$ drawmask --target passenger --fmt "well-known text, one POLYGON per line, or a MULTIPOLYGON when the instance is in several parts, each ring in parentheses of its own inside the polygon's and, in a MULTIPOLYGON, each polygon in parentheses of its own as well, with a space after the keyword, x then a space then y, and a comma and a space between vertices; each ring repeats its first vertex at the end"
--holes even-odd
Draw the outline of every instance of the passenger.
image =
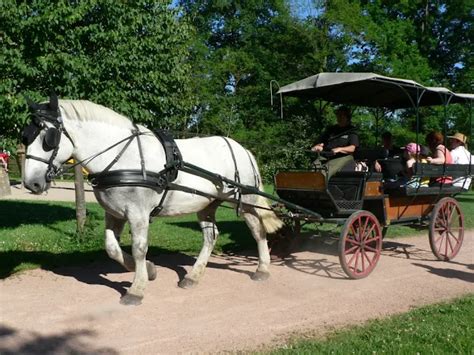
POLYGON ((387 131, 382 134, 382 144, 383 148, 387 151, 387 157, 392 158, 401 156, 403 152, 402 151, 399 147, 395 147, 394 144, 393 139, 393 135, 389 132, 387 131))
MULTIPOLYGON (((432 156, 427 158, 428 163, 438 165, 448 164, 452 164, 453 160, 450 151, 442 144, 444 140, 444 136, 440 132, 432 131, 426 137, 426 143, 432 152, 432 156)), ((451 185, 453 180, 451 176, 439 176, 441 177, 432 178, 430 181, 430 186, 451 185)))
POLYGON ((427 159, 421 155, 421 148, 418 144, 414 143, 410 143, 405 146, 404 155, 406 162, 406 176, 407 182, 403 185, 406 187, 416 188, 429 186, 430 179, 426 177, 413 177, 414 173, 413 166, 414 168, 415 163, 427 163, 427 159))
MULTIPOLYGON (((386 158, 394 158, 399 157, 402 155, 402 151, 399 147, 394 147, 392 134, 387 131, 382 134, 382 147, 386 152, 386 158)), ((382 167, 378 160, 376 160, 374 166, 374 170, 377 172, 382 172, 382 167)))
POLYGON ((317 152, 325 151, 334 153, 334 156, 327 158, 328 159, 321 158, 313 163, 317 166, 324 166, 326 171, 327 171, 326 176, 328 180, 337 172, 349 165, 355 166, 354 165, 353 153, 359 145, 359 138, 355 127, 351 125, 351 113, 349 107, 341 106, 336 110, 337 124, 330 127, 324 132, 320 138, 318 143, 311 148, 312 151, 317 152))
MULTIPOLYGON (((453 135, 448 137, 448 146, 451 151, 451 155, 453 160, 453 164, 462 164, 466 165, 470 164, 473 159, 471 153, 467 150, 465 146, 467 142, 467 138, 464 134, 460 133, 456 133, 453 135)), ((471 177, 460 177, 453 180, 453 185, 459 187, 463 188, 465 191, 469 190, 471 183, 471 177)), ((471 171, 474 171, 474 166, 473 166, 471 171)))

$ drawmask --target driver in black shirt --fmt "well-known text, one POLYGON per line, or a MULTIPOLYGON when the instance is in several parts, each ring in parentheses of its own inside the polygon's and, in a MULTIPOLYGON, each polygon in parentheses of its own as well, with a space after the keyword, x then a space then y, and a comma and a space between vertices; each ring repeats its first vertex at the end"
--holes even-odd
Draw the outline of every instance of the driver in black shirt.
POLYGON ((343 106, 336 109, 337 124, 330 127, 324 132, 320 138, 318 143, 311 148, 312 151, 317 152, 331 152, 335 155, 330 156, 327 161, 318 163, 326 166, 327 174, 327 179, 345 167, 354 163, 353 157, 352 155, 359 145, 359 138, 355 127, 351 125, 351 113, 348 107, 343 106))

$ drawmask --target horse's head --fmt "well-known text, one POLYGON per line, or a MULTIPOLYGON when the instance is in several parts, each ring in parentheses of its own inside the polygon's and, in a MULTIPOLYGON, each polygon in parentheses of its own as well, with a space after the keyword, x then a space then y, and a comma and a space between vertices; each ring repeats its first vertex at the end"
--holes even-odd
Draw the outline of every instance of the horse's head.
POLYGON ((23 143, 27 146, 24 176, 24 186, 34 193, 40 194, 48 189, 51 181, 58 173, 61 165, 71 157, 74 148, 73 143, 69 136, 65 130, 57 97, 54 93, 50 98, 49 102, 40 104, 28 101, 31 118, 31 122, 24 130, 22 135, 23 143))

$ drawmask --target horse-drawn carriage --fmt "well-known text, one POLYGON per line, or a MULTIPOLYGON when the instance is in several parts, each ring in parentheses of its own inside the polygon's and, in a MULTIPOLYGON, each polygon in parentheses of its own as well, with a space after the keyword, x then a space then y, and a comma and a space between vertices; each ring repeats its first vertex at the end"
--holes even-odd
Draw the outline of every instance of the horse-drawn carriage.
MULTIPOLYGON (((290 207, 284 202, 277 205, 279 215, 287 220, 297 234, 302 223, 330 223, 342 225, 339 241, 339 257, 342 268, 349 277, 356 279, 366 277, 375 267, 381 254, 382 240, 389 226, 399 224, 429 227, 430 246, 435 256, 441 260, 452 260, 461 248, 464 232, 464 216, 460 205, 454 197, 465 188, 451 185, 427 187, 385 186, 384 174, 369 169, 365 171, 342 171, 327 179, 324 171, 320 168, 306 171, 282 171, 275 175, 275 185, 278 196, 303 208, 290 207)), ((347 104, 370 107, 396 109, 415 108, 419 128, 418 108, 422 106, 470 102, 474 96, 467 94, 456 94, 446 89, 425 87, 412 81, 390 78, 368 73, 322 73, 280 88, 278 94, 320 99, 341 104, 347 104)), ((414 178, 434 178, 446 176, 458 178, 472 175, 471 165, 435 165, 417 163, 414 168, 414 178)), ((391 165, 401 165, 400 158, 386 158, 382 149, 362 149, 354 153, 354 159, 368 162, 369 167, 377 160, 383 163, 384 169, 389 169, 391 165)))
MULTIPOLYGON (((269 277, 270 256, 265 236, 283 225, 277 215, 292 222, 297 231, 302 222, 335 223, 343 226, 339 244, 339 255, 343 269, 352 279, 367 276, 375 267, 380 256, 384 231, 391 223, 418 224, 430 220, 430 240, 433 251, 440 260, 451 260, 457 253, 462 244, 464 229, 464 217, 458 202, 453 198, 460 190, 446 187, 407 189, 390 192, 385 190, 383 175, 372 172, 340 172, 328 180, 321 171, 283 171, 275 176, 277 196, 265 193, 256 162, 251 153, 236 142, 225 137, 213 137, 173 140, 163 132, 154 132, 109 109, 88 101, 74 100, 59 100, 54 94, 48 102, 40 104, 29 102, 32 121, 24 130, 23 137, 27 148, 24 183, 33 193, 42 193, 48 189, 52 180, 63 172, 61 168, 71 156, 90 172, 88 176, 97 199, 105 210, 105 249, 110 257, 135 273, 133 284, 120 301, 125 304, 140 304, 147 282, 157 277, 154 264, 146 258, 148 243, 148 226, 151 217, 196 213, 203 233, 203 247, 191 271, 179 282, 179 286, 187 288, 197 284, 202 277, 218 235, 215 217, 216 210, 223 201, 232 203, 245 220, 258 246, 258 266, 251 279, 264 280, 269 277), (123 251, 119 243, 122 230, 128 220, 132 237, 132 255, 123 251), (276 202, 272 209, 266 199, 276 202)), ((455 94, 446 89, 424 87, 412 81, 389 78, 371 74, 355 74, 333 73, 314 76, 281 88, 279 94, 322 98, 331 102, 374 107, 401 108, 440 104, 471 102, 473 95, 455 94)), ((433 166, 418 164, 415 170, 415 176, 471 176, 471 166, 433 166)), ((355 153, 364 160, 377 159, 371 151, 355 153)))

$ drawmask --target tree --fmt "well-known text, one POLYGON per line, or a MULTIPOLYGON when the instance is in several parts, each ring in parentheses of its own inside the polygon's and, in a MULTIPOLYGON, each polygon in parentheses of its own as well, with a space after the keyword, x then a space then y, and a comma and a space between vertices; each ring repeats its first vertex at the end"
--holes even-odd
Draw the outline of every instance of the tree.
POLYGON ((269 86, 270 80, 277 79, 282 85, 320 71, 334 71, 343 69, 346 65, 345 58, 342 54, 341 42, 331 34, 322 18, 305 21, 294 17, 287 1, 280 0, 224 1, 193 0, 181 2, 186 14, 196 29, 197 34, 193 47, 192 61, 196 77, 195 88, 198 99, 192 129, 198 133, 230 135, 243 143, 256 154, 268 179, 274 170, 283 165, 290 168, 302 163, 302 159, 292 159, 293 153, 301 155, 302 149, 309 148, 312 140, 322 128, 318 121, 318 111, 312 102, 295 105, 289 104, 285 106, 285 121, 279 117, 279 107, 271 108, 269 86))
MULTIPOLYGON (((331 22, 338 25, 338 30, 347 42, 346 53, 351 71, 371 71, 392 76, 412 79, 428 86, 445 86, 457 92, 472 92, 473 75, 472 66, 473 13, 468 1, 461 0, 451 1, 435 1, 423 0, 390 2, 378 0, 365 1, 343 0, 336 0, 325 3, 332 5, 326 8, 326 13, 331 22)), ((428 108, 420 110, 422 121, 422 133, 433 129, 440 130, 460 130, 466 132, 470 131, 466 110, 458 107, 449 107, 448 112, 449 119, 447 128, 443 126, 444 113, 442 108, 428 108)), ((396 124, 404 129, 397 128, 401 136, 410 136, 410 130, 415 130, 413 112, 407 111, 396 124)))
POLYGON ((99 103, 118 111, 139 122, 154 126, 180 128, 186 127, 194 100, 190 87, 191 78, 188 57, 188 47, 192 31, 185 18, 169 6, 169 1, 150 1, 144 0, 119 2, 111 0, 84 0, 19 2, 10 0, 0 2, 0 70, 2 74, 0 85, 0 111, 2 115, 2 135, 16 136, 28 117, 24 111, 25 104, 22 94, 26 94, 37 100, 42 100, 53 89, 63 98, 86 99, 99 103))

